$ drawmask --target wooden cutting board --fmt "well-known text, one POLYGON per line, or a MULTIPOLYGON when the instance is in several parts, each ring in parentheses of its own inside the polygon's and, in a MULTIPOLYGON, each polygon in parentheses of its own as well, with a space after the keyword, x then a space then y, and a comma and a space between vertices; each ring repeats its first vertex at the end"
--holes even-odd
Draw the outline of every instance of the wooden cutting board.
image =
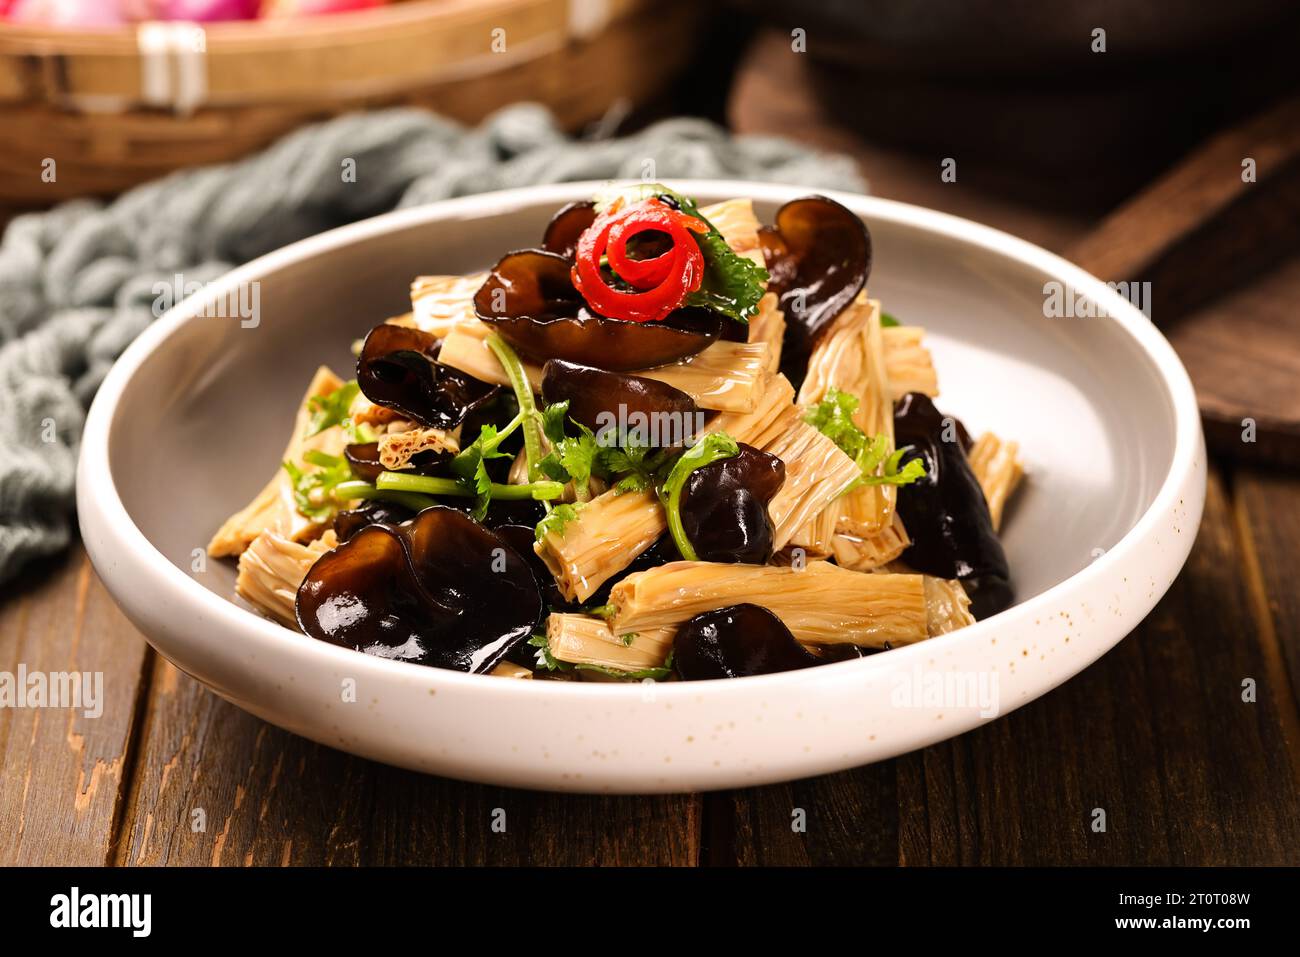
POLYGON ((1152 283, 1152 316, 1178 350, 1196 386, 1210 446, 1222 455, 1300 466, 1300 252, 1300 96, 1211 138, 1064 251, 1066 256, 1103 279, 1141 278, 1152 283), (1245 177, 1243 164, 1254 160, 1254 177, 1245 177))
POLYGON ((982 170, 947 184, 939 176, 940 157, 904 153, 876 145, 843 128, 816 94, 815 68, 806 57, 790 55, 788 43, 781 35, 760 36, 741 66, 731 95, 729 120, 738 132, 782 135, 852 155, 858 160, 873 194, 938 209, 992 225, 1063 254, 1106 281, 1151 282, 1152 317, 1179 351, 1195 384, 1211 449, 1223 456, 1300 467, 1300 98, 1291 99, 1201 145, 1138 194, 1101 219, 1009 199, 983 185, 997 180, 997 171, 982 170), (1254 158, 1254 182, 1243 181, 1243 159, 1254 158))

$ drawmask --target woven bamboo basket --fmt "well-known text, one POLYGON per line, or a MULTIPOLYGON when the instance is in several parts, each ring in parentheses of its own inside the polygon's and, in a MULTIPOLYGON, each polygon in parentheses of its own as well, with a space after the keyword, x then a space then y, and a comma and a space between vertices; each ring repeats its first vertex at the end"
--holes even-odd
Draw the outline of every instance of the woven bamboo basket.
POLYGON ((294 20, 207 24, 145 24, 117 31, 81 32, 0 24, 0 203, 41 205, 76 195, 111 194, 180 167, 232 160, 257 149, 299 124, 352 110, 400 103, 423 106, 464 122, 474 122, 501 106, 524 99, 545 103, 570 130, 603 116, 617 104, 637 105, 656 95, 687 61, 699 5, 687 0, 412 0, 373 10, 294 20), (53 158, 57 176, 44 175, 53 158))

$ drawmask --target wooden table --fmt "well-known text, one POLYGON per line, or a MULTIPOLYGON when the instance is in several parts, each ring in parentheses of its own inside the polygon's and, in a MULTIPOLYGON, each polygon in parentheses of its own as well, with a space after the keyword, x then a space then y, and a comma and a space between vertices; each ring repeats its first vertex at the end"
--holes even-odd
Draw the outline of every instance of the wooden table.
MULTIPOLYGON (((1216 462, 1211 472, 1204 522, 1186 570, 1138 631, 1095 665, 1052 693, 972 733, 892 761, 815 779, 740 791, 647 798, 561 796, 458 783, 388 768, 317 745, 263 723, 215 697, 154 654, 107 596, 80 546, 24 575, 0 600, 0 670, 104 671, 106 704, 103 716, 91 721, 74 712, 0 710, 0 864, 1113 864, 1300 864, 1300 592, 1293 577, 1300 547, 1300 477, 1216 462), (1094 808, 1106 810, 1106 832, 1091 830, 1094 808), (506 810, 506 833, 490 828, 496 808, 506 810), (806 812, 806 833, 791 829, 796 808, 806 812), (1243 702, 1244 680, 1256 683, 1256 701, 1243 702)), ((948 210, 996 225, 1053 249, 1065 249, 1093 224, 1008 204, 958 184, 940 185, 933 164, 841 141, 860 157, 875 193, 948 210)), ((762 126, 745 112, 743 86, 734 109, 738 126, 762 126)), ((786 117, 784 132, 813 134, 786 117)))

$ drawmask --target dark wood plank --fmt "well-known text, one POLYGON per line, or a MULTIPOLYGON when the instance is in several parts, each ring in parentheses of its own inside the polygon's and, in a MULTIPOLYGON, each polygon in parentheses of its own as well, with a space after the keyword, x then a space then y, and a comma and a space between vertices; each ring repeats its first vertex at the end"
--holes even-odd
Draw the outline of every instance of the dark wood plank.
POLYGON ((1165 330, 1187 368, 1195 385, 1210 447, 1218 455, 1246 463, 1263 462, 1300 469, 1300 337, 1300 311, 1294 307, 1300 296, 1300 252, 1259 280, 1215 301, 1165 330), (1254 423, 1253 441, 1242 441, 1248 418, 1254 423))
MULTIPOLYGON (((1264 634, 1273 651, 1268 660, 1273 695, 1284 695, 1283 681, 1290 685, 1293 700, 1300 695, 1300 591, 1294 577, 1297 563, 1300 559, 1300 479, 1286 474, 1243 469, 1234 476, 1236 513, 1247 559, 1245 576, 1257 606, 1257 614, 1267 625, 1264 634)), ((1289 740, 1294 748, 1300 748, 1300 729, 1293 727, 1289 740)))
POLYGON ((5 589, 7 598, 0 606, 0 670, 15 676, 22 664, 29 673, 81 672, 102 674, 102 712, 97 718, 75 709, 0 708, 0 754, 4 759, 0 781, 0 865, 103 865, 109 858, 120 800, 131 771, 133 732, 145 665, 152 652, 114 604, 96 577, 83 550, 77 544, 60 558, 38 563, 5 589))
POLYGON ((1106 281, 1151 281, 1155 315, 1186 362, 1198 392, 1210 442, 1220 455, 1300 466, 1300 313, 1292 306, 1300 292, 1300 260, 1295 257, 1300 230, 1300 100, 1295 100, 1212 139, 1190 158, 1096 226, 1087 218, 1005 198, 963 173, 954 184, 940 181, 938 157, 890 149, 843 128, 818 96, 808 57, 791 52, 787 37, 767 31, 756 42, 735 80, 729 116, 739 132, 783 135, 855 157, 874 195, 938 209, 997 227, 1067 256, 1106 281), (1247 184, 1241 181, 1241 160, 1248 155, 1257 160, 1259 181, 1247 184), (1245 416, 1257 421, 1257 441, 1246 445, 1237 440, 1245 416), (1257 280, 1234 291, 1231 284, 1252 277, 1257 280))
POLYGON ((886 865, 898 863, 899 827, 893 762, 887 762, 853 771, 779 785, 743 790, 730 795, 735 821, 733 846, 737 863, 749 866, 783 866, 808 864, 859 865, 886 865))
POLYGON ((1214 298, 1263 273, 1300 246, 1300 97, 1291 97, 1237 126, 1216 134, 1106 218, 1066 252, 1069 258, 1106 281, 1150 281, 1160 298, 1153 317, 1162 324, 1171 323, 1200 304, 1214 298), (1248 158, 1256 162, 1254 178, 1243 179, 1243 163, 1248 158))
MULTIPOLYGON (((1137 631, 1092 667, 1047 696, 977 731, 888 763, 809 781, 736 793, 736 854, 744 863, 877 863, 892 857, 905 864, 1300 864, 1300 759, 1296 755, 1295 702, 1288 686, 1280 687, 1270 624, 1263 622, 1243 571, 1247 562, 1223 483, 1216 475, 1211 482, 1205 522, 1187 568, 1174 587, 1137 631), (1241 681, 1254 676, 1261 692, 1256 703, 1242 702, 1241 681), (808 833, 791 833, 792 808, 808 809, 808 833), (1105 809, 1107 830, 1096 834, 1091 828, 1093 808, 1105 809), (896 854, 883 846, 897 836, 896 854)), ((1288 486, 1287 496, 1300 496, 1300 486, 1288 486)))
POLYGON ((814 92, 815 81, 808 57, 791 51, 789 36, 767 30, 755 40, 733 83, 728 119, 737 133, 778 135, 830 151, 842 152, 856 159, 873 195, 933 208, 989 224, 1053 250, 1060 250, 1085 233, 1091 221, 1075 213, 1064 213, 1004 199, 959 175, 956 183, 944 183, 940 177, 940 156, 915 155, 874 143, 845 127, 814 92))
POLYGON ((132 788, 117 863, 132 865, 179 864, 204 865, 627 864, 695 865, 700 855, 701 806, 698 797, 678 796, 637 798, 565 796, 467 784, 386 767, 321 746, 266 724, 216 697, 162 660, 157 665, 147 709, 138 774, 132 788), (505 812, 505 833, 496 833, 492 827, 497 808, 505 812), (202 811, 204 830, 196 830, 196 811, 202 811))

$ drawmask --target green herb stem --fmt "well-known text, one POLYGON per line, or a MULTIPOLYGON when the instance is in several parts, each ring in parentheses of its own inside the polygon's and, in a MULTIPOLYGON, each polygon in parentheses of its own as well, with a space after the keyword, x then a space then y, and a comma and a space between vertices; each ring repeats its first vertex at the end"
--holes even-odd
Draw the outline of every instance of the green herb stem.
POLYGON ((512 348, 496 333, 487 335, 486 344, 502 365, 509 379, 518 401, 524 434, 525 453, 530 481, 536 482, 539 478, 538 464, 543 457, 541 418, 536 406, 531 386, 522 362, 512 348))
POLYGON ((355 480, 341 483, 334 488, 333 497, 340 504, 359 499, 366 500, 380 499, 393 502, 418 512, 438 504, 435 499, 423 494, 378 488, 366 482, 355 480))
MULTIPOLYGON (((468 497, 473 497, 474 493, 468 489, 460 482, 454 479, 390 472, 382 472, 376 480, 376 488, 381 491, 411 492, 426 495, 468 497)), ((553 481, 539 481, 526 484, 504 484, 492 483, 490 492, 492 500, 552 500, 560 498, 564 491, 564 484, 553 481)))

